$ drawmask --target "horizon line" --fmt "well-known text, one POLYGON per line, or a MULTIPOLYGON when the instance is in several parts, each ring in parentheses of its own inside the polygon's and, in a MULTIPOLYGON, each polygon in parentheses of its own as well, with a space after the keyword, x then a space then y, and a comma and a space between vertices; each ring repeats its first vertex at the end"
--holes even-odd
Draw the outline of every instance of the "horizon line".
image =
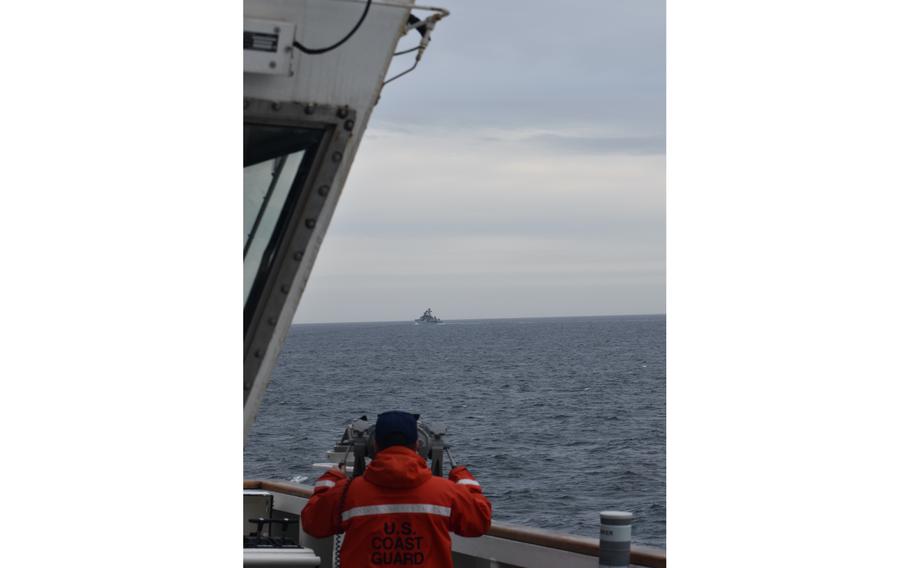
MULTIPOLYGON (((641 313, 619 314, 581 315, 539 316, 521 316, 499 317, 469 318, 454 318, 441 320, 443 324, 449 321, 475 321, 498 320, 533 319, 553 319, 576 318, 628 317, 657 316, 662 316, 666 317, 666 312, 661 313, 641 313)), ((314 325, 347 324, 384 323, 412 323, 416 320, 410 319, 404 320, 385 320, 363 321, 318 321, 292 322, 292 325, 314 325)))

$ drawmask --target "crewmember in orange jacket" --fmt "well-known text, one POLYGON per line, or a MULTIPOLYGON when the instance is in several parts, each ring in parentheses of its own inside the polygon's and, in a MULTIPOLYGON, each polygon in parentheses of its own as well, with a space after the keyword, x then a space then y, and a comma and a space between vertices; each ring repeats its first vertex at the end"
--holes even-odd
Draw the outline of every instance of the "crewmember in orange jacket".
POLYGON ((363 474, 351 481, 338 469, 329 470, 317 480, 313 494, 301 513, 303 530, 316 538, 345 533, 341 553, 342 568, 400 566, 417 566, 425 568, 453 568, 450 531, 462 536, 475 537, 483 535, 490 527, 492 509, 479 484, 464 466, 453 467, 447 479, 432 475, 423 458, 416 452, 417 430, 416 417, 409 413, 396 411, 379 414, 375 430, 378 452, 363 474))

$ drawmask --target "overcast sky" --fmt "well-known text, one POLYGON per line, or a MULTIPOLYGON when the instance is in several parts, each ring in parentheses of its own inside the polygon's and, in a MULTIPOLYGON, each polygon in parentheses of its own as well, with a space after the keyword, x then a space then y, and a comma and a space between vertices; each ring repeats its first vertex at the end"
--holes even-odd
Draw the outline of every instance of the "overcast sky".
MULTIPOLYGON (((294 322, 392 321, 412 319, 430 306, 442 319, 664 313, 665 305, 665 2, 648 0, 599 0, 550 2, 461 0, 445 3, 453 14, 438 25, 424 59, 414 72, 387 86, 373 115, 294 322)), ((409 55, 399 56, 391 73, 413 62, 409 55)))

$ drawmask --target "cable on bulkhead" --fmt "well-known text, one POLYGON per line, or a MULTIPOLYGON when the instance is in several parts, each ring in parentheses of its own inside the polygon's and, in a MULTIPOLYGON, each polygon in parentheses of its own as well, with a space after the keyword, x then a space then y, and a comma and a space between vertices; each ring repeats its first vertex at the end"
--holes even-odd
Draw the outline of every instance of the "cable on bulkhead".
MULTIPOLYGON (((416 29, 422 38, 426 36, 428 30, 424 22, 419 18, 413 14, 409 14, 407 24, 407 30, 416 29)), ((420 49, 421 45, 414 46, 416 47, 393 53, 393 56, 398 56, 416 51, 420 49)))
POLYGON ((443 9, 431 8, 420 8, 427 9, 437 12, 422 20, 412 14, 409 17, 405 30, 405 34, 415 28, 421 36, 421 40, 418 46, 408 49, 393 53, 393 56, 395 56, 417 51, 413 64, 409 68, 387 79, 382 83, 382 87, 395 80, 413 71, 418 65, 431 39, 430 35, 437 22, 449 15, 448 11, 443 9))
POLYGON ((412 52, 417 50, 420 49, 420 45, 412 48, 394 53, 393 56, 397 56, 412 52))
MULTIPOLYGON (((449 11, 443 8, 428 6, 400 4, 378 0, 377 5, 394 7, 411 10, 427 10, 435 13, 422 20, 410 13, 404 32, 405 34, 415 28, 421 36, 420 44, 415 47, 393 53, 393 57, 417 51, 413 65, 406 70, 384 81, 383 86, 413 71, 417 67, 430 40, 430 34, 437 22, 449 15, 449 11)), ((334 50, 348 41, 359 29, 366 17, 374 0, 367 0, 364 10, 360 18, 354 26, 342 39, 331 45, 323 48, 308 48, 295 39, 292 45, 304 53, 312 55, 325 53, 334 50)), ((351 2, 357 2, 360 0, 341 0, 351 2)))
POLYGON ((348 41, 356 32, 362 24, 366 17, 372 4, 372 0, 367 0, 364 10, 360 18, 352 29, 340 40, 334 44, 327 47, 315 49, 305 47, 295 39, 293 43, 294 47, 307 54, 313 55, 325 53, 333 50, 339 47, 348 41))

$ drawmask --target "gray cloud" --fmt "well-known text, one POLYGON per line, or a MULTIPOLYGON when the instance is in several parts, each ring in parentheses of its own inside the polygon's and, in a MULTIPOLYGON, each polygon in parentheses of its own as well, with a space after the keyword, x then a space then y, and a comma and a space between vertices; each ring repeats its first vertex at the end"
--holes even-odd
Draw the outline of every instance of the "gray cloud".
MULTIPOLYGON (((453 15, 439 25, 424 60, 414 73, 388 86, 376 114, 377 119, 408 123, 477 124, 502 126, 609 124, 633 134, 663 135, 665 120, 665 10, 663 1, 641 0, 535 2, 462 0, 450 6, 453 15)), ((409 56, 400 56, 395 68, 411 64, 409 56)))
POLYGON ((570 136, 555 134, 540 134, 528 138, 527 141, 537 144, 544 148, 556 151, 566 151, 575 153, 603 155, 608 154, 665 154, 665 137, 651 136, 625 137, 596 137, 570 136))
MULTIPOLYGON (((419 69, 386 87, 358 155, 299 310, 296 321, 404 320, 430 305, 446 318, 658 313, 665 311, 665 78, 664 2, 647 0, 533 2, 461 0, 449 4, 453 16, 441 22, 419 69)), ((390 73, 411 64, 410 56, 401 56, 390 73)))

